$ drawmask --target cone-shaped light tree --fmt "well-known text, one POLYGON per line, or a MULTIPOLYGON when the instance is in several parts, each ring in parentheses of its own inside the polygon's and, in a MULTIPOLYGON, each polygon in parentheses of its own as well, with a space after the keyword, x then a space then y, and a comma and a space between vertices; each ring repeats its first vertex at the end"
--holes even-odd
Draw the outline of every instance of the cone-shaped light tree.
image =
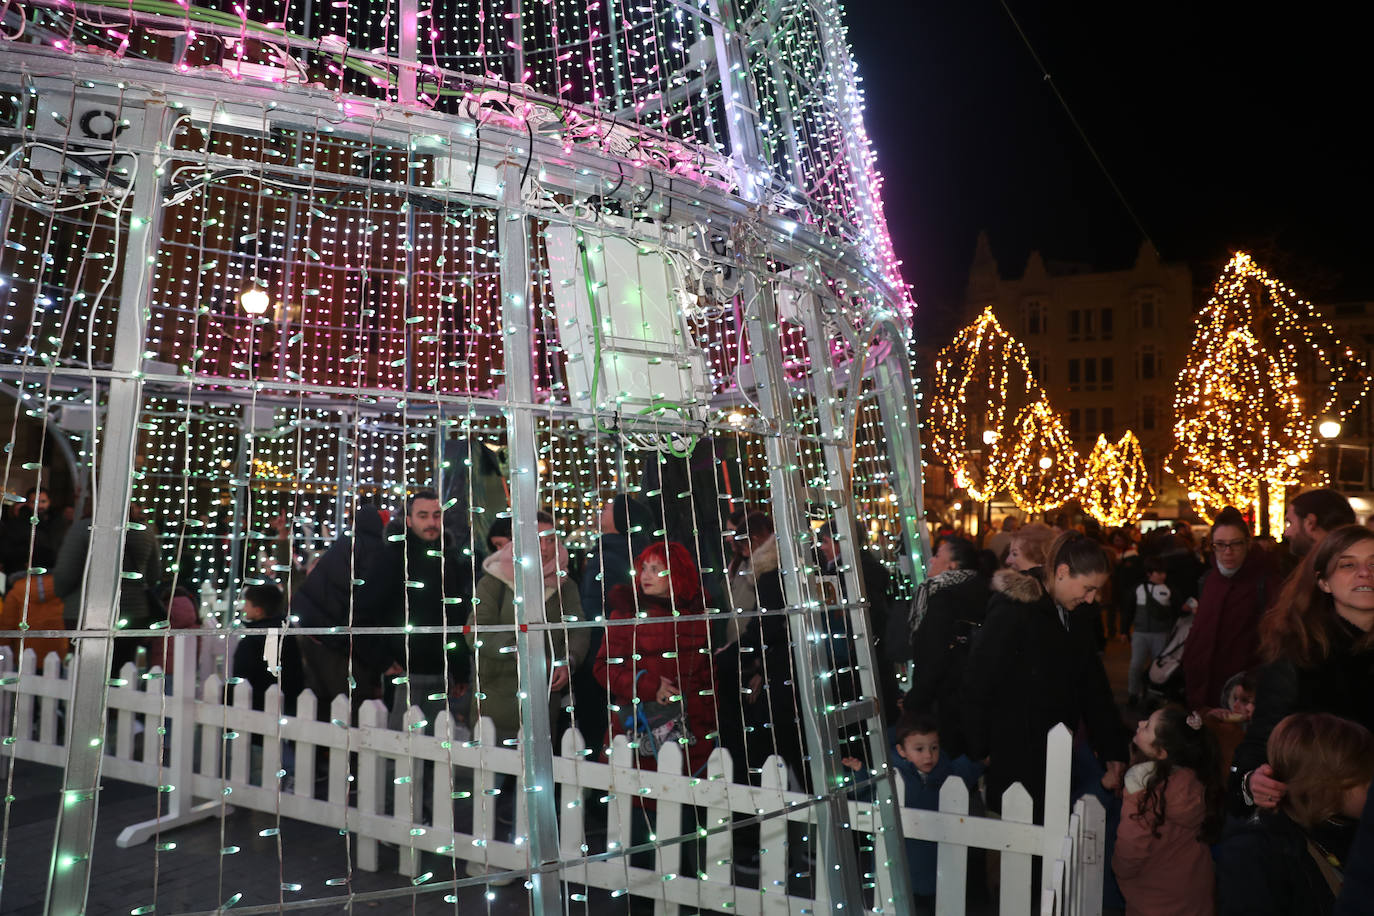
POLYGON ((1046 399, 1042 397, 1022 410, 1016 418, 1006 470, 1008 491, 1016 505, 1028 513, 1035 514, 1058 507, 1073 498, 1079 487, 1082 474, 1081 460, 1061 419, 1052 409, 1046 399))
POLYGON ((1315 452, 1314 426, 1324 418, 1341 419, 1365 398, 1370 382, 1364 362, 1339 340, 1314 307, 1256 265, 1250 256, 1238 252, 1219 276, 1212 297, 1198 316, 1193 343, 1175 389, 1175 445, 1164 466, 1183 481, 1196 510, 1209 519, 1224 504, 1254 510, 1263 528, 1271 511, 1270 502, 1282 499, 1282 488, 1296 483, 1315 452))
POLYGON ((1246 329, 1232 329, 1194 363, 1195 353, 1180 383, 1176 404, 1175 447, 1167 466, 1185 483, 1195 507, 1207 518, 1226 505, 1259 512, 1265 511, 1271 491, 1298 482, 1298 470, 1309 458, 1314 447, 1311 419, 1304 409, 1296 375, 1285 370, 1278 359, 1246 329))
POLYGON ((989 306, 942 351, 937 360, 934 390, 925 427, 926 439, 937 461, 948 468, 956 481, 974 500, 986 501, 1008 485, 1010 420, 1023 406, 1043 396, 1031 378, 1024 348, 1001 326, 989 306))
POLYGON ((1080 489, 1079 498, 1084 510, 1104 526, 1115 527, 1137 522, 1146 506, 1153 501, 1154 495, 1150 485, 1140 443, 1134 433, 1128 430, 1116 443, 1109 442, 1104 435, 1100 435, 1093 450, 1087 459, 1084 475, 1085 485, 1080 489))

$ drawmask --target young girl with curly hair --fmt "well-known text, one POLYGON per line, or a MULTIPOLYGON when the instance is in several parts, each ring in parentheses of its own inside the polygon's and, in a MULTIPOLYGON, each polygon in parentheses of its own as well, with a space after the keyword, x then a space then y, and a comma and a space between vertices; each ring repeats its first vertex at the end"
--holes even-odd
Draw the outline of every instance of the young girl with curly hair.
POLYGON ((1203 725, 1201 717, 1178 706, 1166 706, 1139 723, 1133 743, 1134 756, 1141 760, 1127 772, 1122 812, 1112 864, 1125 900, 1127 916, 1211 916, 1214 910, 1214 869, 1209 847, 1221 827, 1224 795, 1214 736, 1203 725))

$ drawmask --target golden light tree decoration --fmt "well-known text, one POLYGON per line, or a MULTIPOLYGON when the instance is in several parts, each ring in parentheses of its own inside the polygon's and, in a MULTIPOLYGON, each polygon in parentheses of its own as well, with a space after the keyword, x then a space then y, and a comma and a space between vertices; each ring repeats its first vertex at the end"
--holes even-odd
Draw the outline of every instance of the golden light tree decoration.
POLYGON ((1078 490, 1083 473, 1081 460, 1059 415, 1054 412, 1045 398, 1041 397, 1022 410, 1016 417, 1006 469, 1008 493, 1019 508, 1032 515, 1058 507, 1073 498, 1078 490))
POLYGON ((1208 519, 1225 504, 1258 513, 1269 510, 1268 499, 1274 490, 1299 482, 1300 470, 1314 450, 1312 419, 1304 407, 1296 375, 1290 371, 1246 329, 1233 329, 1218 341, 1208 338, 1205 351, 1191 353, 1176 394, 1175 447, 1165 466, 1182 480, 1196 509, 1208 519))
POLYGON ((1138 521, 1147 505, 1153 501, 1154 494, 1149 482, 1140 442, 1132 431, 1127 430, 1117 442, 1111 443, 1104 434, 1099 436, 1094 448, 1087 459, 1084 473, 1085 483, 1080 489, 1079 500, 1085 512, 1107 527, 1118 527, 1138 521))
POLYGON ((925 439, 937 462, 947 467, 956 481, 975 501, 986 501, 1007 486, 1009 419, 1025 404, 1043 396, 1032 380, 1024 347, 1002 327, 989 306, 940 352, 936 365, 934 389, 925 426, 925 439))
POLYGON ((1207 518, 1228 503, 1255 509, 1260 518, 1282 499, 1282 488, 1297 483, 1301 472, 1314 455, 1314 427, 1323 420, 1342 420, 1368 396, 1370 381, 1366 365, 1351 347, 1345 345, 1312 305, 1259 267, 1247 253, 1237 253, 1224 269, 1205 308, 1198 316, 1193 344, 1177 384, 1175 396, 1175 446, 1164 466, 1183 480, 1196 509, 1207 518))

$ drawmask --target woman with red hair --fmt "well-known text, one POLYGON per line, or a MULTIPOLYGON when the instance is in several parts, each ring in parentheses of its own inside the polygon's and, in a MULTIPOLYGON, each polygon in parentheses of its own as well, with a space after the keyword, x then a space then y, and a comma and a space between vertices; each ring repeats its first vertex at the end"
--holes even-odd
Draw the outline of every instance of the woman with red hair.
POLYGON ((640 553, 634 563, 634 585, 617 585, 607 594, 607 633, 596 662, 595 675, 609 690, 613 734, 627 734, 635 746, 639 766, 656 770, 658 749, 668 742, 678 742, 686 760, 687 773, 701 772, 714 745, 717 730, 710 659, 706 652, 708 631, 698 571, 687 550, 679 544, 656 543, 640 553))

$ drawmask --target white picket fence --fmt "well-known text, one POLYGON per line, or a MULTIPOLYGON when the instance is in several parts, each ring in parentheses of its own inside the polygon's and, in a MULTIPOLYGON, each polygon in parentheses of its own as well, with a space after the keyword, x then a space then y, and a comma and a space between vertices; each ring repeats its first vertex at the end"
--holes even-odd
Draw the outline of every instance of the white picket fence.
MULTIPOLYGON (((389 730, 383 704, 367 702, 352 725, 347 697, 334 698, 327 721, 316 721, 316 699, 307 691, 299 697, 295 717, 280 716, 280 693, 272 688, 265 711, 254 711, 247 685, 233 687, 226 706, 224 681, 212 674, 196 689, 195 665, 177 666, 171 690, 163 692, 160 671, 140 677, 131 663, 121 674, 128 683, 108 689, 109 729, 103 772, 109 777, 157 787, 168 793, 163 817, 125 828, 117 842, 128 846, 237 806, 349 831, 360 870, 378 870, 380 842, 397 846, 401 873, 417 876, 425 852, 484 864, 489 873, 528 874, 532 867, 527 843, 497 841, 496 802, 505 776, 523 772, 519 749, 498 746, 490 720, 480 720, 475 736, 455 728, 446 712, 425 727, 419 709, 409 710, 404 731, 389 730), (472 806, 471 832, 455 829, 455 804, 472 806), (285 743, 294 743, 294 779, 282 779, 285 743), (323 798, 315 798, 317 748, 322 765, 323 798)), ((789 821, 814 828, 815 797, 787 789, 787 769, 775 758, 764 765, 760 786, 734 784, 728 751, 713 752, 704 778, 681 775, 682 756, 672 744, 664 748, 657 772, 641 771, 623 737, 615 740, 610 764, 586 760, 578 731, 569 729, 553 768, 559 796, 560 881, 653 899, 658 913, 675 916, 681 906, 756 915, 832 911, 824 880, 788 884, 797 869, 824 875, 819 843, 789 843, 789 821), (645 799, 656 802, 654 834, 662 839, 706 829, 696 872, 683 870, 683 843, 656 845, 653 867, 641 867, 626 856, 635 804, 645 799), (732 818, 762 813, 758 888, 732 884, 732 818), (606 854, 588 855, 585 828, 588 804, 606 804, 606 854)), ((1034 900, 1031 859, 1044 857, 1040 913, 1074 916, 1101 912, 1103 869, 1103 810, 1093 798, 1068 805, 1072 735, 1061 725, 1050 733, 1045 824, 1033 824, 1031 798, 1019 784, 1004 793, 1001 819, 969 817, 969 793, 960 779, 945 782, 938 811, 902 809, 905 836, 938 843, 937 907, 940 914, 963 914, 969 847, 1000 852, 1000 914, 1025 916, 1034 900)), ((6 650, 0 649, 0 768, 13 758, 62 767, 66 758, 59 709, 71 696, 59 659, 50 654, 40 675, 33 651, 24 652, 17 672, 6 650)), ((865 883, 873 892, 868 913, 906 913, 906 901, 892 902, 890 870, 907 867, 897 842, 885 861, 872 861, 865 883)), ((850 830, 882 839, 876 803, 850 801, 850 830)), ((526 834, 525 792, 516 792, 514 837, 526 834)), ((177 636, 177 658, 194 658, 193 635, 177 636)))

